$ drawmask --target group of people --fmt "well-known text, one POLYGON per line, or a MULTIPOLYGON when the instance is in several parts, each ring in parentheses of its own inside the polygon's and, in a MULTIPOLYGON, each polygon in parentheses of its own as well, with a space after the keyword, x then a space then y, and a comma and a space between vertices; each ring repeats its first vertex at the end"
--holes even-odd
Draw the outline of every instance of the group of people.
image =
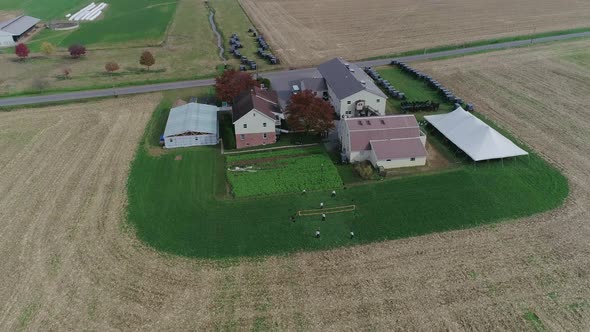
MULTIPOLYGON (((317 239, 321 238, 321 234, 320 229, 317 229, 315 232, 315 238, 317 238, 317 239)), ((325 221, 326 219, 326 214, 322 212, 321 217, 322 219, 320 220, 325 221)), ((334 189, 331 193, 331 197, 334 198, 336 198, 336 192, 334 189)), ((354 237, 355 236, 353 231, 351 231, 350 234, 350 239, 353 239, 354 237)), ((324 207, 324 202, 320 202, 320 209, 323 209, 324 207)), ((292 223, 296 221, 295 216, 292 216, 291 219, 292 223)), ((306 194, 306 190, 305 189, 302 191, 302 195, 304 195, 306 194)))

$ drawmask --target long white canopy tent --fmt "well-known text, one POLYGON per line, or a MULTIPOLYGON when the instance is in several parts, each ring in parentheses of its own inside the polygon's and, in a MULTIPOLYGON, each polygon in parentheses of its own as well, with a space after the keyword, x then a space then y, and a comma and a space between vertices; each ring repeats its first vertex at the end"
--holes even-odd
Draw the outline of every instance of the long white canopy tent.
POLYGON ((454 111, 446 114, 432 115, 423 117, 453 143, 468 155, 473 161, 479 161, 504 158, 527 155, 528 153, 481 120, 460 107, 454 111))

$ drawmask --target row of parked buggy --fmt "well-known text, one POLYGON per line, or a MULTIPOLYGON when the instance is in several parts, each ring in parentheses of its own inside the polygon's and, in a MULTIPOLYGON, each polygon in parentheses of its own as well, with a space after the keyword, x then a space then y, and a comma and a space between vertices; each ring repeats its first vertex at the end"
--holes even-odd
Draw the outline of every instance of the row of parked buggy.
MULTIPOLYGON (((391 64, 399 67, 403 71, 410 74, 415 77, 426 82, 429 86, 437 90, 446 100, 455 104, 456 108, 460 107, 463 103, 463 100, 455 95, 455 94, 445 87, 440 83, 430 76, 415 69, 402 62, 396 60, 392 60, 391 64)), ((474 109, 473 104, 467 103, 466 108, 467 111, 473 111, 474 109)))
POLYGON ((403 101, 400 105, 402 113, 415 112, 424 112, 422 111, 431 112, 437 112, 441 104, 430 101, 419 101, 407 102, 403 101))
POLYGON ((378 72, 371 67, 365 67, 364 70, 376 83, 376 84, 380 86, 390 94, 390 95, 399 100, 403 100, 406 98, 405 93, 399 91, 387 80, 382 78, 378 72))
POLYGON ((269 50, 270 48, 269 46, 262 35, 256 35, 256 40, 259 46, 257 50, 258 55, 265 59, 271 64, 278 64, 279 62, 276 56, 272 54, 269 50))

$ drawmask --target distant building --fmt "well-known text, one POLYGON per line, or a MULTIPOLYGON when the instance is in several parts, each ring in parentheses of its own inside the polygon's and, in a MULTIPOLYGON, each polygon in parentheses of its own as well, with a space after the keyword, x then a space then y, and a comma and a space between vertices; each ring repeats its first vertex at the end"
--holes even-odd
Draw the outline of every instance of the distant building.
POLYGON ((348 118, 341 120, 340 140, 342 145, 342 155, 344 159, 350 162, 370 161, 375 168, 382 167, 386 169, 413 166, 422 166, 426 164, 427 153, 425 148, 426 140, 426 135, 421 131, 414 115, 394 115, 390 116, 383 116, 348 118))
POLYGON ((238 149, 248 147, 261 145, 272 144, 276 142, 276 127, 281 125, 281 121, 284 117, 279 105, 278 97, 275 91, 265 90, 255 87, 252 90, 246 91, 235 99, 232 109, 232 115, 236 138, 236 146, 238 149))
POLYGON ((218 124, 217 117, 218 107, 210 105, 195 103, 186 103, 182 106, 182 102, 176 102, 177 107, 171 108, 163 137, 165 148, 173 148, 206 145, 214 145, 218 143, 218 124))
POLYGON ((329 99, 335 109, 336 113, 342 117, 350 117, 376 115, 385 115, 386 103, 388 97, 378 88, 370 77, 360 68, 354 64, 345 62, 342 58, 335 58, 320 65, 318 69, 325 80, 329 99))
POLYGON ((32 31, 40 20, 36 18, 22 15, 15 18, 1 22, 0 23, 0 47, 9 47, 13 46, 22 38, 29 32, 32 31))

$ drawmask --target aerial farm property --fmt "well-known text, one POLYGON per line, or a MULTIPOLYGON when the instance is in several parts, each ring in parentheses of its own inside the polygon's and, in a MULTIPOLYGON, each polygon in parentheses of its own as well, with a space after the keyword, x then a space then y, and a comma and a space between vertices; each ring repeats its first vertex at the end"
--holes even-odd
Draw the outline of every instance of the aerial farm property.
POLYGON ((328 1, 248 0, 28 1, 0 0, 0 119, 0 291, 0 330, 121 330, 438 331, 442 330, 585 331, 590 323, 588 243, 590 160, 588 111, 590 78, 589 10, 583 1, 419 1, 328 1))

